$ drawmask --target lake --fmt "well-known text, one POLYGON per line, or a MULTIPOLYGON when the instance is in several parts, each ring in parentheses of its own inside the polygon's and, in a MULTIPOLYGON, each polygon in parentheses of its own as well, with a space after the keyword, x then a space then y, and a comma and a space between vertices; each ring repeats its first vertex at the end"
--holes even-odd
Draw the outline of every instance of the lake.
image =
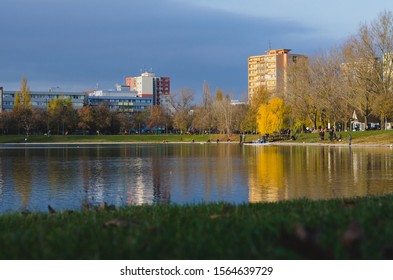
POLYGON ((295 145, 243 146, 233 143, 217 143, 161 144, 126 144, 8 145, 0 145, 0 213, 27 209, 31 211, 47 211, 47 204, 58 210, 79 210, 84 205, 98 205, 103 201, 118 206, 149 204, 187 204, 217 202, 225 202, 237 204, 252 202, 267 202, 306 198, 315 200, 324 199, 384 194, 393 192, 393 149, 386 147, 342 147, 295 145))

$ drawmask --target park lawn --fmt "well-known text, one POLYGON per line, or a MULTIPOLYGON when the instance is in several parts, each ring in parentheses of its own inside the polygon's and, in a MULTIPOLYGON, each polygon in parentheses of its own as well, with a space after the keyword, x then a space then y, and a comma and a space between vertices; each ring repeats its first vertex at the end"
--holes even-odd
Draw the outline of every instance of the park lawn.
POLYGON ((156 135, 152 134, 148 134, 144 135, 52 135, 48 136, 42 135, 31 135, 25 141, 25 136, 21 135, 6 135, 0 136, 0 143, 115 143, 150 142, 161 142, 165 141, 172 142, 192 142, 192 140, 197 141, 207 141, 210 137, 207 135, 170 135, 160 134, 156 135))
POLYGON ((303 143, 318 143, 341 144, 348 144, 348 138, 350 134, 352 138, 352 144, 378 145, 388 145, 393 144, 393 130, 371 130, 367 131, 340 132, 335 133, 342 136, 342 142, 328 140, 329 134, 325 132, 325 140, 322 141, 317 133, 305 133, 297 135, 297 139, 292 142, 303 143))
MULTIPOLYGON (((44 135, 32 135, 27 138, 23 135, 4 135, 0 136, 0 143, 7 144, 20 144, 25 143, 29 144, 38 143, 82 143, 132 143, 145 142, 151 143, 174 142, 179 143, 204 142, 210 141, 215 142, 218 140, 222 142, 239 142, 239 134, 234 134, 229 136, 222 134, 206 134, 202 135, 194 134, 195 135, 185 134, 181 135, 177 134, 144 134, 138 135, 132 134, 134 135, 52 135, 48 136, 44 135)), ((247 135, 247 141, 257 140, 260 137, 257 135, 247 135)))
MULTIPOLYGON (((137 135, 132 135, 52 135, 48 136, 42 135, 32 135, 27 138, 23 135, 0 135, 0 143, 88 143, 116 143, 157 142, 173 142, 186 143, 194 141, 197 142, 205 142, 209 140, 215 142, 217 139, 221 142, 226 142, 239 143, 239 134, 234 134, 230 136, 219 134, 192 135, 186 134, 181 135, 175 134, 147 134, 137 135)), ((393 144, 393 130, 375 130, 371 131, 337 132, 337 135, 341 134, 342 138, 341 142, 328 140, 328 133, 325 133, 325 141, 320 140, 318 133, 304 133, 296 135, 296 140, 280 141, 290 143, 314 143, 337 144, 348 144, 348 136, 351 135, 352 139, 352 144, 379 145, 389 145, 393 144)), ((257 140, 262 135, 254 134, 246 134, 246 141, 250 141, 257 140)))
POLYGON ((393 259, 393 195, 386 195, 379 197, 344 199, 323 201, 299 200, 283 202, 234 205, 222 203, 217 204, 133 206, 114 210, 99 209, 76 212, 65 211, 53 213, 8 213, 0 215, 0 259, 393 259))

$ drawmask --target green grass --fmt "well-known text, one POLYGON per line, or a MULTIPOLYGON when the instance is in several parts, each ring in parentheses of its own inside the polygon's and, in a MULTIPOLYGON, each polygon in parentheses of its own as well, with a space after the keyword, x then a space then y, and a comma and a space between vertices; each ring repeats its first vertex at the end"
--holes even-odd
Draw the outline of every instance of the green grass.
POLYGON ((102 210, 95 210, 76 212, 61 212, 53 214, 39 213, 26 214, 14 213, 0 215, 0 259, 331 259, 393 259, 393 196, 387 196, 340 200, 322 201, 299 200, 286 202, 250 204, 239 205, 221 204, 174 206, 176 205, 135 206, 112 211, 102 210))
POLYGON ((375 130, 371 131, 365 131, 343 132, 337 132, 337 135, 341 134, 342 138, 342 142, 328 140, 328 133, 325 133, 325 141, 320 140, 318 133, 309 133, 299 134, 297 139, 293 142, 306 143, 318 143, 341 144, 348 144, 348 137, 350 133, 352 140, 352 144, 367 144, 386 145, 393 144, 393 130, 375 130))
POLYGON ((174 142, 192 142, 192 140, 197 141, 207 141, 210 137, 206 135, 158 135, 151 134, 147 135, 69 135, 65 136, 61 135, 53 135, 49 136, 41 135, 33 135, 28 137, 27 141, 25 141, 25 136, 21 135, 8 135, 0 136, 0 143, 68 143, 75 142, 79 143, 94 142, 98 143, 109 142, 117 143, 118 142, 124 143, 131 142, 161 142, 165 141, 174 142))
MULTIPOLYGON (((165 141, 172 142, 190 142, 194 141, 198 142, 215 141, 218 139, 221 141, 228 141, 228 136, 216 134, 206 135, 177 135, 171 134, 167 135, 163 134, 156 135, 152 134, 145 134, 143 135, 69 135, 65 136, 61 135, 53 135, 49 136, 41 135, 31 135, 26 142, 24 135, 4 135, 0 136, 0 143, 73 143, 85 143, 89 142, 100 143, 106 142, 111 143, 153 142, 161 142, 165 141)), ((365 144, 388 145, 393 144, 393 130, 377 130, 373 131, 362 131, 350 132, 353 144, 365 144)), ((318 133, 307 133, 299 134, 297 140, 294 141, 290 140, 285 142, 293 143, 317 143, 340 144, 348 144, 348 138, 349 132, 339 132, 342 136, 342 142, 328 140, 328 133, 325 133, 325 140, 321 142, 318 133)), ((247 135, 246 141, 251 141, 260 138, 260 135, 247 135)), ((233 134, 229 138, 233 142, 239 142, 239 135, 233 134)))

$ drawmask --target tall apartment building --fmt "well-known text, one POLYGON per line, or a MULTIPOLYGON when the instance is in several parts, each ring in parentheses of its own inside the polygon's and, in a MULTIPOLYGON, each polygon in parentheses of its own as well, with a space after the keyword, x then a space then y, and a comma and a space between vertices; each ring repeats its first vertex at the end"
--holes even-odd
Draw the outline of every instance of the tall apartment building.
POLYGON ((267 51, 265 55, 252 56, 248 58, 248 96, 250 101, 260 87, 265 87, 270 92, 277 96, 285 96, 287 87, 287 70, 289 63, 295 63, 300 58, 307 58, 303 55, 295 54, 290 54, 291 49, 279 49, 267 51))
POLYGON ((138 97, 149 98, 153 98, 153 105, 159 105, 162 103, 162 99, 170 95, 170 77, 157 77, 154 73, 150 72, 144 72, 138 77, 126 77, 126 85, 130 87, 130 91, 136 91, 138 96, 138 97))

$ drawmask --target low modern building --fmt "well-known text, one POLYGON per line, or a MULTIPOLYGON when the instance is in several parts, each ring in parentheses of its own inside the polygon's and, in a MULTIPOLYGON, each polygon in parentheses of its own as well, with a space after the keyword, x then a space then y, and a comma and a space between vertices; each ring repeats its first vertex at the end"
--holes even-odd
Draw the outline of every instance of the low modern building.
POLYGON ((142 111, 152 106, 152 98, 146 97, 139 97, 137 91, 130 91, 130 88, 127 86, 117 86, 116 90, 112 91, 106 90, 100 90, 94 91, 89 93, 87 101, 88 105, 95 107, 101 105, 106 106, 112 111, 116 111, 129 113, 142 111))
MULTIPOLYGON (((108 106, 110 110, 124 112, 136 112, 141 111, 153 105, 160 105, 165 106, 166 101, 170 95, 170 77, 157 77, 153 72, 144 72, 138 77, 126 77, 126 85, 117 85, 115 90, 99 90, 84 92, 66 92, 62 91, 58 88, 51 88, 48 92, 40 91, 31 91, 30 94, 33 108, 47 108, 50 100, 61 97, 66 98, 70 97, 73 105, 75 109, 79 109, 86 105, 96 106, 103 105, 108 106)), ((0 110, 11 111, 14 105, 16 91, 5 91, 0 86, 0 110)))
MULTIPOLYGON (((62 97, 66 98, 70 97, 73 105, 75 109, 81 108, 86 104, 87 98, 87 93, 83 92, 67 92, 50 90, 48 91, 30 91, 31 100, 33 108, 39 108, 46 109, 51 99, 56 99, 62 97)), ((1 87, 0 94, 0 98, 1 106, 0 111, 11 111, 14 105, 15 95, 17 91, 5 91, 1 87)))

